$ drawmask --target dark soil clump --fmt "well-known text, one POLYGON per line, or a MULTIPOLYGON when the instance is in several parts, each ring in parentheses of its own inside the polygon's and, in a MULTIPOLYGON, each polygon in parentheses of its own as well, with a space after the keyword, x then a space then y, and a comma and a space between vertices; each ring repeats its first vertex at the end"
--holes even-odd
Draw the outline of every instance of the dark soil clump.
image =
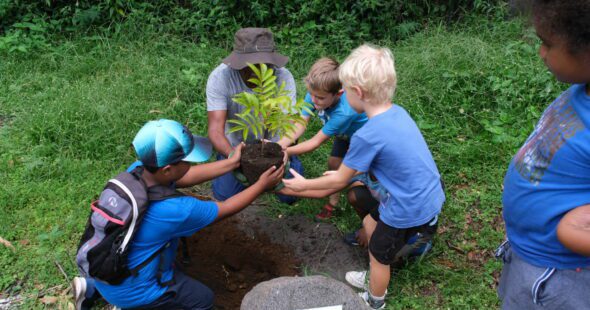
MULTIPOLYGON (((253 288, 258 283, 282 276, 293 276, 299 273, 298 267, 301 263, 296 258, 292 250, 280 245, 272 244, 266 235, 248 235, 238 229, 238 218, 234 217, 215 224, 204 229, 188 239, 188 244, 190 256, 190 263, 183 268, 187 274, 203 283, 213 290, 215 294, 215 305, 217 309, 238 309, 245 294, 253 288)), ((182 257, 180 251, 178 257, 182 257)))
POLYGON ((254 184, 259 179, 260 175, 274 165, 278 168, 282 164, 284 155, 281 147, 279 144, 271 142, 262 144, 259 141, 258 143, 248 144, 242 149, 241 161, 240 163, 242 172, 250 184, 254 184))

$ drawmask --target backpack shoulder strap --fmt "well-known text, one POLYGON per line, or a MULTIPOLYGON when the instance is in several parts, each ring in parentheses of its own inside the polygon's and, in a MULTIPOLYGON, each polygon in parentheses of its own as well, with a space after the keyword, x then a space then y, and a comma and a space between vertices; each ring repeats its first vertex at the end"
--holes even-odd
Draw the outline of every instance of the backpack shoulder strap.
POLYGON ((129 271, 132 276, 137 276, 140 270, 149 264, 153 260, 157 257, 160 256, 160 261, 158 265, 158 270, 156 276, 159 285, 163 287, 173 285, 175 281, 173 276, 171 280, 162 282, 162 277, 164 269, 164 250, 171 246, 169 241, 162 247, 151 255, 143 262, 134 268, 129 271))
POLYGON ((129 224, 129 228, 119 248, 119 251, 124 251, 131 240, 132 237, 140 220, 140 214, 142 214, 148 203, 148 196, 146 193, 145 182, 132 173, 123 172, 107 182, 111 184, 124 193, 130 203, 132 210, 131 209, 132 215, 131 220, 129 224))
POLYGON ((151 201, 159 201, 175 197, 181 197, 186 195, 182 193, 177 190, 170 187, 160 185, 156 185, 148 188, 148 199, 151 201))

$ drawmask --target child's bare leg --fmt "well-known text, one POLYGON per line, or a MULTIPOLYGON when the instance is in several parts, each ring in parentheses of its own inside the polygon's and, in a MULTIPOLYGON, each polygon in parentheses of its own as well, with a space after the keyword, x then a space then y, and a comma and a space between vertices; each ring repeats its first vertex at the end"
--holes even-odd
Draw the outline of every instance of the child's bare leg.
POLYGON ((364 219, 363 222, 363 228, 365 231, 365 232, 368 239, 369 241, 377 225, 377 223, 369 213, 364 219))
POLYGON ((370 289, 369 293, 376 297, 380 297, 385 295, 387 287, 389 283, 390 279, 390 266, 379 263, 373 256, 369 251, 370 259, 370 268, 369 289, 370 289))
MULTIPOLYGON (((340 166, 343 160, 343 158, 332 156, 330 156, 328 160, 328 166, 329 170, 337 170, 340 166)), ((329 201, 330 205, 334 206, 338 206, 337 205, 339 201, 340 193, 338 192, 329 196, 329 201)))
MULTIPOLYGON (((370 260, 370 274, 369 283, 370 293, 374 296, 379 297, 384 296, 390 279, 390 266, 379 263, 373 256, 369 250, 370 260)), ((371 215, 367 215, 363 221, 363 229, 365 230, 365 234, 367 238, 367 244, 371 238, 377 226, 377 221, 375 221, 371 215)))
POLYGON ((377 223, 372 217, 369 213, 363 220, 363 227, 360 229, 359 234, 359 243, 363 245, 368 245, 372 235, 375 230, 377 223))

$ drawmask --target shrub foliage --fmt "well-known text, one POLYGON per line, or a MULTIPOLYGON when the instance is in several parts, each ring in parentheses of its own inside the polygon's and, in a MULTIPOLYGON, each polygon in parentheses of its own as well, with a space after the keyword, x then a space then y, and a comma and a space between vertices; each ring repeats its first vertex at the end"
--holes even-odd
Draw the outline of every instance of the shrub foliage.
POLYGON ((419 0, 415 1, 393 0, 311 0, 307 1, 273 0, 234 1, 230 0, 173 0, 151 1, 123 0, 81 0, 77 1, 43 0, 0 0, 0 50, 5 50, 25 52, 30 49, 47 46, 47 34, 68 34, 93 31, 119 32, 123 30, 127 33, 134 31, 140 33, 148 27, 158 31, 172 32, 200 42, 220 41, 230 43, 234 32, 241 27, 272 27, 281 44, 299 46, 320 37, 330 37, 329 48, 348 49, 362 41, 393 40, 407 37, 422 28, 434 19, 449 21, 457 20, 467 12, 491 14, 496 10, 499 0, 419 0))

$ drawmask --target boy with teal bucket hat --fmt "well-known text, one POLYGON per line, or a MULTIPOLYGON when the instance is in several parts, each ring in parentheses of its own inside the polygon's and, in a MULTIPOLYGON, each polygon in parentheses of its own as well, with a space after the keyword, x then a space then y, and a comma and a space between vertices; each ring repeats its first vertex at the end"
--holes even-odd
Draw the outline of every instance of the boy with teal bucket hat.
MULTIPOLYGON (((279 183, 284 172, 284 167, 272 167, 263 174, 257 182, 238 194, 222 202, 202 201, 191 196, 178 196, 151 202, 136 233, 131 242, 127 263, 130 269, 139 266, 156 251, 169 244, 160 257, 154 259, 141 268, 135 276, 130 276, 118 285, 112 285, 97 279, 77 277, 72 282, 73 292, 77 309, 88 309, 96 299, 101 296, 109 303, 121 308, 162 308, 209 309, 213 307, 213 293, 207 286, 177 270, 173 267, 180 237, 188 236, 213 223, 240 211, 249 205, 261 194, 279 183)), ((137 134, 132 143, 139 160, 132 164, 126 171, 131 171, 138 167, 144 167, 141 176, 148 188, 159 185, 174 188, 190 187, 231 171, 239 167, 242 145, 237 146, 234 154, 231 158, 214 162, 191 166, 191 162, 202 162, 208 160, 212 152, 212 146, 208 139, 192 135, 190 130, 176 121, 163 119, 146 123, 137 134)))

